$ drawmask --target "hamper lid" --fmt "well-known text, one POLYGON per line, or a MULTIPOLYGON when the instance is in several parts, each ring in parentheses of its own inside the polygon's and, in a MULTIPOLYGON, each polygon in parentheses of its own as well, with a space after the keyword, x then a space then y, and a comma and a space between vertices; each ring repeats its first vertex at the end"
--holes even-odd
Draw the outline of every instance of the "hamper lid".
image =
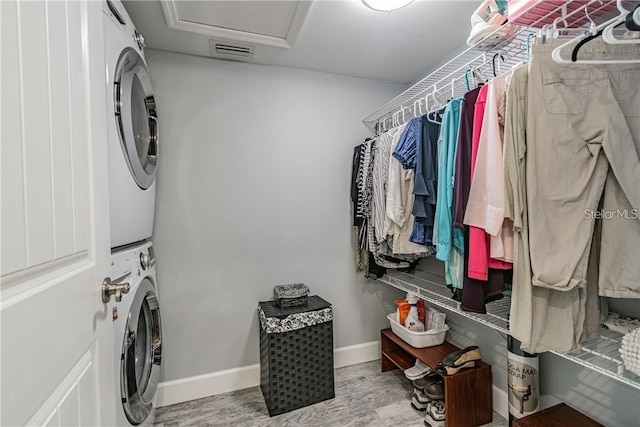
POLYGON ((282 319, 290 315, 295 314, 312 311, 322 310, 331 307, 331 304, 320 297, 316 295, 308 297, 308 304, 304 306, 290 307, 281 307, 274 301, 267 301, 259 302, 259 306, 264 313, 266 317, 274 317, 280 319, 282 319))
POLYGON ((281 308, 273 301, 269 301, 259 302, 258 313, 262 329, 269 333, 278 333, 289 332, 323 323, 325 323, 333 320, 333 315, 330 303, 317 296, 309 296, 309 302, 306 306, 290 307, 281 308))

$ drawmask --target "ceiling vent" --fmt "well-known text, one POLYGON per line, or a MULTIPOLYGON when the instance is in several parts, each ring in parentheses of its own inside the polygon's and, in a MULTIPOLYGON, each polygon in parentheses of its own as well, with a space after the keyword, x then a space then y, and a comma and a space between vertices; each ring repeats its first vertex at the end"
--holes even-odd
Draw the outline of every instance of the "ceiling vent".
POLYGON ((211 56, 218 58, 245 61, 249 61, 253 60, 255 46, 245 45, 214 40, 210 40, 211 52, 211 56))

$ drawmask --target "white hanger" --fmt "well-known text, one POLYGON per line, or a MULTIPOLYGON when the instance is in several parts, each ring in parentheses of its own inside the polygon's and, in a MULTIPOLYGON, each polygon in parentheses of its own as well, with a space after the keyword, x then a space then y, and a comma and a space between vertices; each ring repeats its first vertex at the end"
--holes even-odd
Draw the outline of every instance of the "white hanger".
MULTIPOLYGON (((640 63, 640 58, 630 59, 604 60, 605 59, 582 60, 578 60, 574 62, 569 59, 563 58, 561 52, 566 46, 573 45, 582 40, 591 34, 587 33, 573 38, 555 48, 552 53, 552 57, 555 62, 561 64, 629 64, 640 63)), ((605 22, 593 28, 594 33, 599 31, 599 30, 610 26, 612 28, 623 22, 626 18, 626 14, 624 17, 620 15, 605 22)), ((622 0, 618 0, 619 3, 622 0)))
MULTIPOLYGON (((611 44, 640 44, 640 38, 618 39, 613 35, 613 31, 616 25, 610 25, 603 30, 602 38, 606 43, 611 44)), ((622 4, 622 0, 618 0, 617 3, 618 10, 620 11, 620 15, 617 17, 623 20, 622 22, 626 21, 628 15, 632 14, 632 18, 636 23, 640 25, 640 8, 636 8, 633 12, 628 11, 624 8, 622 4)))
POLYGON ((422 98, 417 99, 419 100, 414 101, 413 106, 413 112, 414 116, 418 116, 418 112, 421 117, 422 115, 422 109, 421 104, 422 98))
MULTIPOLYGON (((559 31, 557 27, 558 22, 562 20, 562 18, 558 17, 553 21, 552 28, 552 33, 551 33, 553 38, 558 38, 559 32, 559 31)), ((565 29, 566 27, 566 20, 562 21, 565 23, 565 29)), ((586 7, 586 2, 585 5, 586 7)))
MULTIPOLYGON (((411 116, 412 111, 410 107, 402 107, 403 121, 405 123, 407 122, 405 118, 405 108, 407 111, 408 109, 411 116)), ((412 118, 414 117, 410 117, 410 119, 412 118)))
MULTIPOLYGON (((427 101, 426 106, 426 112, 427 120, 430 122, 437 124, 441 124, 441 122, 435 119, 435 112, 439 109, 437 108, 433 108, 433 111, 429 106, 427 101), (434 113, 434 119, 430 118, 430 114, 434 113)), ((437 99, 435 94, 436 94, 437 89, 435 85, 433 87, 433 91, 425 96, 426 101, 428 98, 430 94, 434 101, 434 107, 437 105, 437 99)))

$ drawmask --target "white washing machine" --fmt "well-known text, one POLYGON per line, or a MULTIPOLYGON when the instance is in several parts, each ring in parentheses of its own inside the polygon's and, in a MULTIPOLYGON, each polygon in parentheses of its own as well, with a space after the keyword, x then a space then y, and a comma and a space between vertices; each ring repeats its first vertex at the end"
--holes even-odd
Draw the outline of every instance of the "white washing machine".
POLYGON ((155 418, 155 398, 158 385, 162 353, 162 334, 160 310, 156 288, 156 277, 155 260, 152 243, 146 242, 140 245, 130 246, 112 253, 110 276, 112 285, 129 285, 129 292, 120 294, 120 302, 112 296, 109 308, 111 313, 114 333, 117 426, 141 425, 152 425, 155 418))
POLYGON ((144 43, 142 36, 136 30, 128 14, 119 0, 107 0, 103 7, 105 42, 107 93, 107 116, 109 155, 111 239, 111 249, 149 238, 152 234, 155 209, 156 186, 155 182, 159 149, 157 111, 151 81, 143 51, 144 43))

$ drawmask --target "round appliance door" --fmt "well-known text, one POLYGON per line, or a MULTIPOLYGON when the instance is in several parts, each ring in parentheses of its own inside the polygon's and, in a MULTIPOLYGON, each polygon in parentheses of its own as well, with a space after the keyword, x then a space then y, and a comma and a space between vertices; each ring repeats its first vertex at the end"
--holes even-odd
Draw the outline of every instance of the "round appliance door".
POLYGON ((121 372, 120 385, 123 408, 128 419, 134 426, 144 421, 152 410, 152 402, 157 390, 162 352, 161 320, 158 301, 153 284, 149 279, 145 277, 138 287, 127 320, 121 358, 121 372))
POLYGON ((116 67, 114 85, 114 108, 121 145, 125 159, 135 181, 141 189, 147 189, 152 185, 155 179, 158 160, 158 132, 156 107, 149 74, 146 65, 138 52, 131 48, 126 48, 121 54, 116 67))

